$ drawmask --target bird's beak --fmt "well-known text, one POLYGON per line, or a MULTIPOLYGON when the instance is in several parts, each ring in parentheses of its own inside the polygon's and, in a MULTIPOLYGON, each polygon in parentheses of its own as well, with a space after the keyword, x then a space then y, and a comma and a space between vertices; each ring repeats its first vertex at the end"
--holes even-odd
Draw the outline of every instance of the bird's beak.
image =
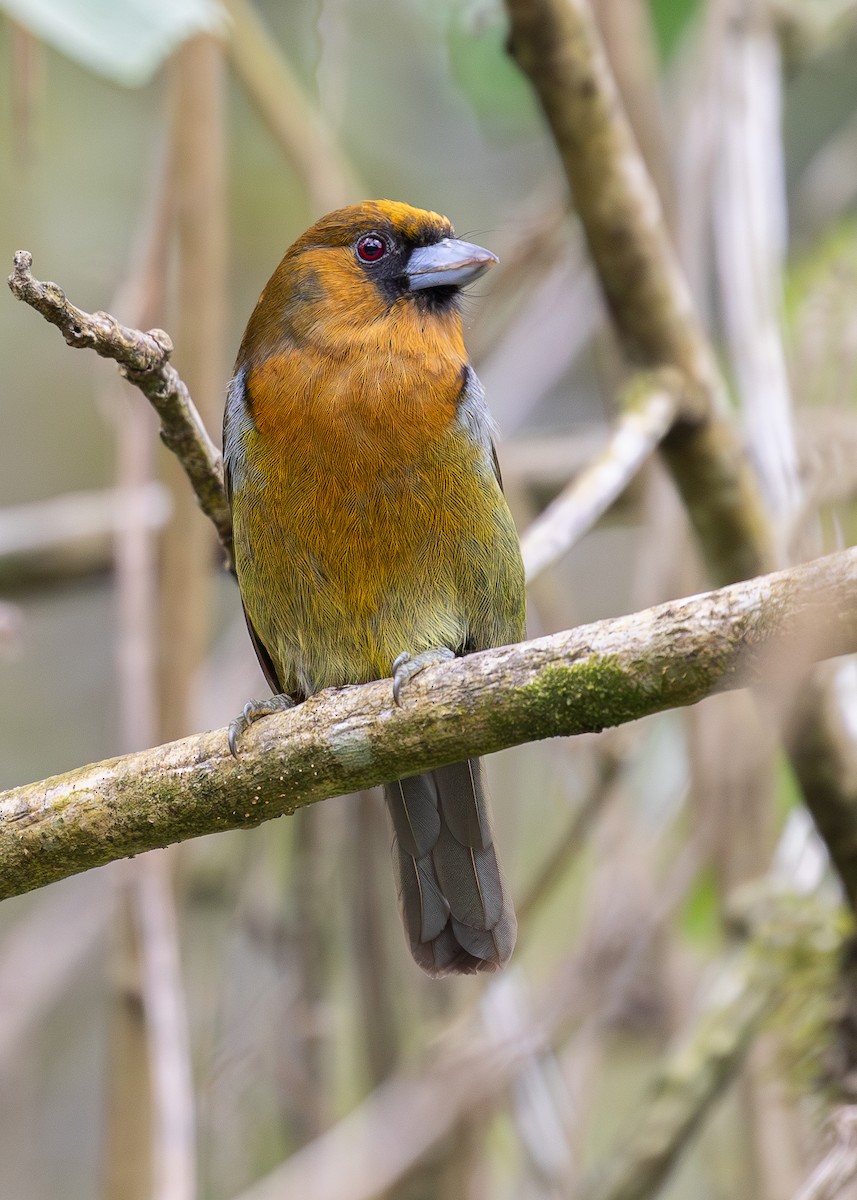
POLYGON ((456 239, 446 238, 436 243, 417 248, 411 252, 405 272, 409 282, 409 289, 413 291, 442 286, 466 286, 498 261, 497 256, 480 246, 456 239))

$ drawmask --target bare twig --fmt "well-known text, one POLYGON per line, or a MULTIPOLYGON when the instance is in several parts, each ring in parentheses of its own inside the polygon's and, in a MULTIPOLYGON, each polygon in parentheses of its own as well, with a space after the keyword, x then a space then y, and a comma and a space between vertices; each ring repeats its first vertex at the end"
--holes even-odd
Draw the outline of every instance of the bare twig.
POLYGON ((294 711, 255 724, 246 735, 239 762, 232 761, 222 730, 86 767, 0 795, 0 897, 16 894, 117 858, 206 833, 254 825, 314 801, 531 740, 598 730, 668 708, 695 703, 712 692, 749 685, 768 673, 773 656, 813 629, 817 635, 803 657, 819 658, 857 651, 857 548, 791 570, 520 645, 480 652, 425 671, 411 683, 404 707, 392 706, 388 680, 311 697, 294 711))
POLYGON ((173 347, 169 337, 163 330, 139 331, 122 325, 108 314, 99 312, 91 314, 73 306, 57 284, 37 280, 31 273, 32 255, 27 251, 17 251, 14 257, 14 269, 9 278, 9 286, 15 296, 32 307, 51 323, 57 326, 70 346, 92 348, 101 356, 116 361, 123 375, 146 395, 160 416, 162 441, 177 455, 189 478, 203 511, 213 522, 230 568, 232 563, 232 540, 231 517, 225 495, 221 457, 208 435, 183 382, 169 362, 173 347))
POLYGON ((681 403, 681 387, 664 372, 635 379, 625 391, 622 403, 623 412, 617 421, 608 445, 560 494, 527 529, 520 541, 528 583, 570 549, 608 509, 636 475, 640 467, 657 447, 670 428, 681 403))

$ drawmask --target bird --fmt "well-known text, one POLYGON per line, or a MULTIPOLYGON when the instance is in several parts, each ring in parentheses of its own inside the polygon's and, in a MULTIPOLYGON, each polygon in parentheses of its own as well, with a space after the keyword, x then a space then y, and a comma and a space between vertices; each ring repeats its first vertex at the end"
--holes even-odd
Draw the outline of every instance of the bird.
MULTIPOLYGON (((249 702, 228 729, 232 752, 251 722, 328 688, 392 677, 396 704, 411 678, 428 665, 523 639, 525 624, 524 573, 515 525, 503 493, 491 415, 463 341, 460 291, 498 261, 493 252, 457 238, 447 217, 397 201, 379 200, 343 207, 321 218, 291 245, 262 292, 244 332, 227 392, 223 447, 226 487, 232 514, 236 575, 249 634, 273 696, 249 702)), ((472 759, 388 783, 384 789, 394 834, 394 861, 405 928, 414 960, 432 977, 497 969, 509 960, 518 933, 514 907, 499 863, 481 759, 472 759)))

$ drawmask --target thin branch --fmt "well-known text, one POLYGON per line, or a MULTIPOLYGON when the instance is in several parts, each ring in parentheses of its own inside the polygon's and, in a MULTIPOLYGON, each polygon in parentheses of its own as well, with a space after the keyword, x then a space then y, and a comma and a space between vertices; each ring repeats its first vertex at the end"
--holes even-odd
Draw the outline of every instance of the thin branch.
POLYGON ((70 303, 59 285, 38 280, 31 274, 32 254, 24 250, 15 252, 14 269, 8 280, 12 293, 59 328, 68 344, 77 348, 92 347, 100 356, 116 361, 124 377, 141 390, 157 411, 161 420, 161 437, 167 447, 176 454, 186 472, 203 511, 213 522, 230 569, 233 561, 231 516, 225 496, 221 456, 208 434, 184 384, 169 362, 173 347, 170 337, 160 329, 144 332, 126 327, 104 312, 88 313, 70 303))
POLYGON ((520 540, 528 583, 570 549, 610 507, 626 488, 669 430, 679 409, 683 390, 679 379, 671 379, 666 371, 634 379, 624 392, 621 406, 624 411, 617 420, 608 444, 593 460, 530 525, 520 540))
POLYGON ((239 761, 231 760, 223 730, 201 734, 148 751, 112 759, 0 795, 0 899, 124 856, 223 829, 249 827, 318 800, 532 740, 595 731, 673 707, 692 704, 715 691, 747 686, 766 678, 776 655, 792 655, 798 643, 801 662, 857 651, 857 549, 849 549, 802 566, 698 596, 517 645, 477 653, 425 671, 410 684, 403 708, 393 707, 388 680, 313 696, 292 712, 258 722, 245 736, 239 761))

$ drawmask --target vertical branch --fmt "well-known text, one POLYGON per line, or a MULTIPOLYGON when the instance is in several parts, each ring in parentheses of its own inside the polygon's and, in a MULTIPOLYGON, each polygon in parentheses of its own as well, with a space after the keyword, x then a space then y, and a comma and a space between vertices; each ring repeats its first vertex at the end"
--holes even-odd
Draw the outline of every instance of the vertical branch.
POLYGON ((329 811, 319 804, 302 813, 294 831, 291 895, 287 902, 294 913, 295 944, 302 1015, 302 1034, 297 1044, 301 1060, 301 1089, 299 1103, 295 1104, 300 1144, 310 1142, 322 1133, 327 1123, 329 1094, 326 1085, 329 1079, 326 1058, 328 1035, 325 1020, 325 1004, 330 978, 330 949, 326 916, 329 910, 324 892, 325 884, 321 872, 322 866, 336 850, 329 845, 329 811))
MULTIPOLYGON (((202 37, 185 44, 174 61, 171 89, 172 117, 171 166, 176 203, 175 220, 178 239, 178 337, 180 368, 207 427, 217 426, 222 408, 225 274, 226 240, 222 89, 223 58, 221 44, 213 38, 202 37)), ((160 738, 181 736, 192 727, 191 703, 194 684, 205 648, 210 601, 213 549, 209 529, 172 455, 165 468, 175 503, 174 516, 162 540, 162 589, 159 655, 160 738)))
MULTIPOLYGON (((117 870, 114 912, 113 978, 110 993, 110 1032, 107 1129, 105 1137, 105 1200, 149 1200, 153 1197, 155 1128, 150 1016, 145 999, 145 951, 140 938, 138 883, 144 859, 117 870)), ((157 587, 154 534, 140 518, 139 500, 114 539, 117 599, 117 646, 119 734, 122 751, 157 742, 157 700, 155 689, 157 587)), ((129 273, 114 298, 115 310, 133 324, 148 327, 160 324, 165 309, 168 254, 172 207, 169 171, 162 151, 153 188, 129 273)), ((129 395, 123 381, 113 379, 103 405, 115 429, 118 486, 130 494, 153 477, 155 430, 148 407, 129 395)))
POLYGON ((151 1200, 154 1175, 152 1163, 153 1122, 152 1091, 150 1082, 146 1019, 142 994, 140 948, 128 872, 122 871, 116 897, 111 970, 111 1009, 108 1033, 108 1074, 105 1102, 106 1111, 103 1192, 105 1200, 151 1200))
POLYGON ((721 0, 715 11, 718 28, 715 109, 719 116, 719 151, 716 155, 711 208, 721 307, 751 452, 776 528, 783 558, 785 537, 800 505, 800 489, 787 366, 780 324, 782 266, 787 240, 787 216, 781 129, 781 65, 779 48, 767 4, 721 0))
POLYGON ((643 366, 672 365, 686 375, 695 393, 664 442, 664 450, 702 543, 713 579, 741 579, 762 572, 771 557, 770 537, 758 490, 733 428, 723 418, 724 390, 664 228, 658 197, 639 156, 595 30, 587 0, 506 0, 512 53, 531 80, 552 131, 613 319, 628 359, 643 366))
POLYGON ((389 1075, 400 1060, 400 1038, 394 994, 395 987, 386 935, 384 904, 389 897, 384 895, 383 872, 389 871, 389 830, 377 795, 362 791, 354 800, 353 831, 356 853, 350 856, 353 863, 351 886, 353 890, 352 926, 354 942, 352 957, 355 967, 358 1000, 361 1011, 360 1033, 363 1039, 370 1083, 374 1089, 389 1075))
POLYGON ((192 1200, 196 1194, 195 1117, 194 1094, 189 1039, 180 970, 178 931, 171 876, 174 855, 153 853, 143 857, 136 866, 135 899, 142 959, 143 996, 148 1037, 149 1068, 156 1105, 153 1126, 155 1158, 152 1197, 156 1200, 192 1200))

